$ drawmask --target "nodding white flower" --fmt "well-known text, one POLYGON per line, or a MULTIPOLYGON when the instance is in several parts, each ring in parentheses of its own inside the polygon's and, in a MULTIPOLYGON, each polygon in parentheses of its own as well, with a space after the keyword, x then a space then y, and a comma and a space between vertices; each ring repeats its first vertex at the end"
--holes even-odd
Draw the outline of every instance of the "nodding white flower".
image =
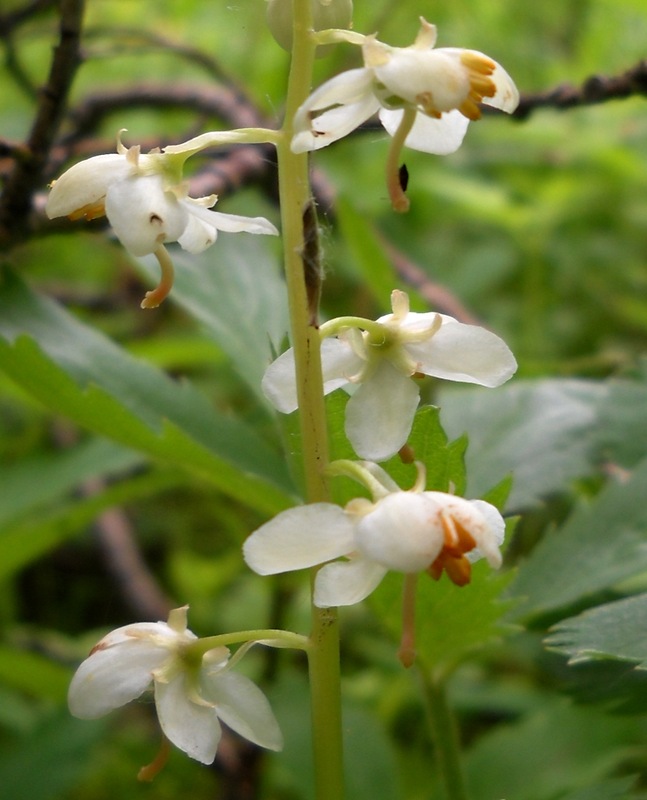
POLYGON ((365 37, 363 46, 364 67, 344 72, 323 84, 304 102, 295 115, 292 148, 297 153, 322 148, 345 136, 377 112, 385 129, 392 135, 399 129, 405 110, 410 109, 418 113, 403 144, 413 149, 436 154, 447 154, 455 151, 461 144, 469 122, 480 118, 481 112, 478 103, 482 103, 510 113, 518 106, 519 96, 515 84, 505 70, 495 61, 478 51, 456 48, 433 49, 436 39, 436 28, 421 17, 421 29, 413 45, 406 48, 391 47, 370 36, 365 37))
POLYGON ((421 469, 417 484, 412 491, 401 491, 385 472, 373 464, 354 464, 353 470, 370 472, 374 501, 359 497, 347 504, 345 508, 326 503, 299 506, 283 512, 254 532, 244 544, 244 557, 249 566, 262 576, 326 564, 315 574, 314 603, 319 607, 350 605, 361 601, 374 590, 389 570, 410 574, 425 572, 439 580, 444 570, 455 584, 462 586, 469 582, 472 562, 484 556, 494 569, 501 565, 500 545, 504 539, 505 524, 499 511, 489 503, 479 500, 468 500, 438 491, 423 491, 425 471, 421 469))
MULTIPOLYGON (((395 454, 405 443, 410 432, 419 398, 419 388, 414 378, 422 375, 495 387, 507 381, 516 371, 516 360, 503 340, 481 327, 465 324, 443 314, 410 312, 408 296, 396 289, 392 294, 392 313, 373 321, 350 318, 334 319, 321 326, 320 333, 324 338, 321 349, 322 367, 325 394, 348 384, 358 385, 346 407, 345 431, 359 457, 377 461, 385 460, 395 454)), ((293 349, 289 349, 266 369, 262 384, 263 392, 279 411, 289 414, 298 407, 293 349)))
POLYGON ((187 627, 187 606, 171 612, 167 622, 131 624, 114 630, 95 645, 88 658, 80 665, 71 682, 68 698, 70 710, 74 716, 85 719, 97 718, 137 698, 153 683, 156 708, 162 730, 167 739, 192 758, 206 764, 213 762, 221 736, 220 720, 242 736, 259 745, 274 750, 282 748, 282 736, 266 697, 251 680, 230 670, 229 651, 227 647, 217 647, 204 652, 194 646, 200 641, 187 627))
POLYGON ((141 154, 139 145, 127 148, 119 141, 116 154, 95 156, 73 166, 53 183, 46 205, 46 213, 51 218, 66 216, 76 219, 84 217, 89 220, 106 215, 118 238, 133 255, 141 256, 155 252, 160 244, 176 241, 186 250, 198 254, 215 242, 219 231, 277 235, 277 229, 265 218, 250 218, 208 210, 218 201, 216 195, 200 198, 188 198, 188 188, 178 173, 185 158, 180 147, 175 147, 173 153, 155 152, 141 154))
POLYGON ((118 140, 117 153, 95 156, 73 166, 52 183, 45 210, 49 218, 67 216, 73 220, 84 218, 91 220, 105 215, 121 243, 135 256, 156 254, 163 271, 164 288, 148 301, 144 301, 144 307, 155 307, 168 293, 172 284, 172 267, 168 258, 163 255, 163 243, 176 241, 187 251, 194 254, 202 252, 216 241, 219 231, 277 235, 278 231, 269 221, 261 217, 251 218, 212 211, 218 196, 195 198, 188 197, 188 184, 182 180, 182 166, 187 157, 196 152, 195 140, 142 155, 139 145, 127 148, 118 140))

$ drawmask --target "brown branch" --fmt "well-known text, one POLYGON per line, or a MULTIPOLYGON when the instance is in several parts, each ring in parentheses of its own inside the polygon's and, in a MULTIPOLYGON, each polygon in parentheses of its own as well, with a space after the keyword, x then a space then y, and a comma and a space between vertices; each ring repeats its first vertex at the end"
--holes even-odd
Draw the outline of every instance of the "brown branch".
POLYGON ((647 60, 642 60, 625 72, 617 76, 594 75, 589 77, 578 87, 568 84, 563 84, 551 90, 534 94, 522 94, 518 108, 512 115, 514 119, 525 120, 538 108, 554 108, 560 110, 565 110, 575 107, 602 103, 613 100, 624 99, 633 96, 647 96, 647 60))
POLYGON ((59 30, 59 42, 55 49, 46 85, 42 89, 34 121, 20 158, 16 159, 0 199, 0 243, 16 241, 28 231, 28 219, 31 209, 33 192, 41 185, 50 150, 63 117, 69 91, 80 60, 79 46, 84 6, 84 0, 60 0, 61 14, 59 30))
POLYGON ((0 39, 6 39, 13 31, 17 27, 43 11, 47 10, 55 6, 57 0, 32 0, 22 7, 0 15, 0 39))

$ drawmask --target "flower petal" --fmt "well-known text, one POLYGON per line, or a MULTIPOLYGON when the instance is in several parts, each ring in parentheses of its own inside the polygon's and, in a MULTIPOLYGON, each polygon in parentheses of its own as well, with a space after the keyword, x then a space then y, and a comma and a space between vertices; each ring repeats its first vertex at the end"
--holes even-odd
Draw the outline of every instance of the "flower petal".
POLYGON ((405 573, 415 573, 424 570, 436 559, 444 545, 444 534, 439 515, 440 506, 428 493, 414 493, 399 491, 388 495, 378 502, 373 510, 358 520, 356 527, 356 540, 358 548, 364 557, 382 565, 386 569, 395 570, 405 573))
MULTIPOLYGON (((275 360, 267 369, 262 380, 261 387, 263 392, 276 409, 284 413, 290 413, 298 408, 293 348, 290 348, 275 360)), ((335 338, 327 338, 321 343, 321 353, 324 393, 327 394, 347 384, 350 378, 360 370, 364 362, 354 352, 347 342, 335 338)))
POLYGON ((283 745, 283 738, 279 727, 266 696, 251 680, 244 676, 231 671, 221 671, 211 676, 204 669, 200 679, 205 699, 214 703, 217 715, 227 726, 253 743, 272 750, 280 750, 283 745))
POLYGON ((177 241, 183 249, 192 254, 197 254, 202 252, 215 243, 218 231, 215 226, 211 225, 199 218, 196 214, 192 213, 193 209, 189 207, 186 226, 183 232, 177 241))
POLYGON ((508 380, 516 371, 517 363, 512 353, 504 341, 493 333, 481 327, 461 323, 451 317, 442 315, 443 325, 430 340, 420 343, 406 343, 405 348, 417 363, 419 371, 434 377, 461 382, 474 383, 489 387, 496 387, 508 380))
POLYGON ((163 191, 162 175, 156 175, 130 177, 111 184, 106 195, 106 214, 117 236, 124 246, 135 256, 142 256, 154 252, 162 242, 177 241, 185 230, 188 222, 188 212, 172 193, 163 191))
POLYGON ((141 695, 152 681, 152 672, 160 667, 171 655, 168 648, 162 646, 148 638, 122 638, 124 631, 135 628, 142 629, 144 624, 137 626, 127 626, 116 632, 115 643, 106 645, 107 637, 98 644, 93 652, 79 667, 72 679, 68 693, 68 702, 71 713, 75 716, 84 719, 94 719, 122 706, 141 695))
POLYGON ((349 553, 354 549, 354 525, 339 506, 326 503, 316 503, 297 507, 282 512, 251 534, 244 544, 243 551, 245 561, 256 572, 262 575, 273 574, 311 567, 349 553))
POLYGON ((73 166, 54 182, 48 197, 45 209, 47 215, 50 219, 71 214, 85 206, 96 203, 105 197, 110 184, 128 177, 133 171, 133 167, 122 154, 107 154, 93 157, 80 162, 73 166))
POLYGON ((322 608, 351 605, 358 603, 367 597, 377 586, 387 572, 387 568, 363 558, 358 557, 346 562, 337 562, 326 565, 319 570, 315 578, 314 601, 315 606, 322 608))
POLYGON ((473 500, 469 502, 485 517, 487 525, 487 534, 477 539, 477 548, 466 556, 473 562, 484 556, 492 568, 499 568, 502 562, 502 558, 499 548, 504 541, 505 533, 505 521, 496 507, 482 500, 473 500))
MULTIPOLYGON (((454 152, 460 147, 470 121, 455 109, 442 114, 440 119, 431 118, 421 113, 417 114, 414 124, 405 141, 405 146, 415 150, 441 155, 446 155, 454 152)), ((404 110, 392 110, 382 108, 379 113, 380 122, 392 137, 399 127, 404 110)))
POLYGON ((221 736, 221 728, 214 708, 192 702, 189 698, 186 672, 182 673, 168 683, 155 682, 155 702, 160 725, 166 737, 176 746, 192 758, 206 764, 210 764, 214 761, 216 752, 221 736))
POLYGON ((278 231, 274 225, 263 217, 249 217, 216 212, 204 207, 199 200, 195 201, 189 198, 182 201, 190 215, 196 216, 208 225, 225 232, 245 232, 255 234, 278 235, 278 231))
POLYGON ((291 143, 292 152, 299 153, 319 149, 326 146, 348 134, 378 110, 379 102, 372 92, 373 75, 371 70, 361 68, 343 72, 325 83, 312 93, 297 111, 294 120, 294 136, 291 143))
POLYGON ((388 361, 383 360, 375 369, 368 380, 364 382, 352 396, 346 408, 345 428, 347 436, 359 457, 375 461, 383 461, 394 455, 405 443, 410 432, 419 398, 419 389, 413 380, 397 371, 388 361))

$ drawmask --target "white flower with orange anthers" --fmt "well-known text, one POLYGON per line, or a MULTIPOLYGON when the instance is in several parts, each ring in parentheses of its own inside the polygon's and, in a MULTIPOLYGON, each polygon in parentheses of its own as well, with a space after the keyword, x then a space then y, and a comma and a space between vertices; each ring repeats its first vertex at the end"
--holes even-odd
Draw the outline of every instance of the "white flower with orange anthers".
MULTIPOLYGON (((391 294, 392 312, 374 321, 355 317, 337 318, 323 324, 320 329, 322 340, 321 355, 325 394, 347 385, 357 386, 346 407, 345 429, 348 438, 359 457, 381 462, 392 456, 406 443, 418 405, 420 390, 415 378, 426 375, 444 379, 496 387, 508 380, 516 371, 517 363, 509 348, 501 338, 481 327, 462 323, 445 314, 409 312, 408 295, 395 289, 391 294)), ((262 383, 263 392, 279 411, 288 414, 297 408, 297 390, 293 349, 278 357, 266 370, 262 383)))
POLYGON ((142 155, 139 145, 127 148, 118 140, 117 153, 95 156, 73 166, 52 184, 45 210, 49 218, 67 216, 73 220, 84 218, 90 220, 106 216, 119 240, 135 256, 153 254, 158 258, 162 271, 162 279, 159 286, 145 297, 141 307, 150 308, 158 306, 172 288, 173 268, 163 243, 176 241, 190 253, 200 253, 215 242, 219 231, 277 235, 278 231, 268 220, 221 213, 210 210, 217 200, 216 195, 195 199, 188 196, 188 186, 182 179, 182 168, 185 160, 204 146, 241 140, 232 131, 232 137, 218 133, 142 155))
MULTIPOLYGON (((438 581, 444 571, 456 585, 463 586, 470 582, 472 563, 483 556, 494 569, 500 567, 502 558, 499 549, 504 537, 505 524, 500 512, 492 505, 482 500, 468 500, 439 491, 425 491, 425 469, 418 463, 418 479, 411 491, 402 491, 384 470, 369 462, 338 461, 330 465, 329 472, 334 475, 347 475, 364 484, 373 495, 373 499, 356 498, 343 507, 328 503, 319 503, 295 507, 281 513, 254 532, 246 541, 243 549, 245 560, 252 569, 262 575, 276 574, 325 564, 316 573, 313 603, 319 607, 345 606, 361 602, 375 589, 390 569, 412 577, 423 571, 438 581)), ((405 608, 403 632, 411 640, 412 608, 405 608)), ((411 606, 414 598, 410 595, 407 602, 411 606)))
POLYGON ((315 90, 295 114, 292 148, 296 153, 320 149, 345 136, 377 112, 384 127, 394 139, 389 156, 389 186, 396 210, 404 211, 408 205, 402 191, 397 191, 397 157, 403 145, 419 151, 444 155, 454 152, 461 144, 470 121, 481 117, 480 102, 511 114, 518 105, 519 95, 515 84, 501 65, 479 51, 456 48, 434 48, 437 28, 421 17, 421 29, 413 45, 406 48, 391 47, 370 36, 364 37, 362 46, 364 67, 341 73, 315 90))
POLYGON ((137 698, 153 683, 156 709, 162 730, 168 740, 192 758, 206 764, 213 762, 221 736, 221 721, 247 739, 268 749, 279 750, 282 746, 282 736, 266 697, 250 679, 231 671, 238 653, 230 660, 228 648, 223 646, 208 648, 187 627, 187 607, 171 611, 167 622, 131 624, 114 630, 97 643, 86 660, 80 665, 71 682, 68 698, 71 714, 84 720, 97 718, 137 698))

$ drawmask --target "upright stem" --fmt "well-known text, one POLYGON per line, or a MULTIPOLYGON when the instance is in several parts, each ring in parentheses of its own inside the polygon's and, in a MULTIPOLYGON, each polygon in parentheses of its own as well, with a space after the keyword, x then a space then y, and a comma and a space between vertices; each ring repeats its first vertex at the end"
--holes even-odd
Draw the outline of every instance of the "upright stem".
POLYGON ((468 796, 461 761, 461 754, 458 731, 455 720, 448 702, 444 680, 423 671, 423 677, 428 718, 436 752, 436 761, 438 765, 442 782, 444 786, 447 800, 468 800, 468 796))
MULTIPOLYGON (((310 190, 307 154, 293 154, 290 148, 294 114, 310 92, 315 46, 310 35, 312 28, 312 13, 310 0, 293 0, 293 48, 287 95, 285 121, 277 148, 284 257, 297 385, 306 497, 307 502, 321 502, 329 499, 324 470, 328 462, 328 440, 322 380, 319 333, 309 308, 305 279, 303 217, 310 200, 310 190)), ((313 604, 311 646, 308 652, 309 661, 316 795, 317 800, 343 800, 343 774, 338 620, 336 609, 317 609, 313 604)))

